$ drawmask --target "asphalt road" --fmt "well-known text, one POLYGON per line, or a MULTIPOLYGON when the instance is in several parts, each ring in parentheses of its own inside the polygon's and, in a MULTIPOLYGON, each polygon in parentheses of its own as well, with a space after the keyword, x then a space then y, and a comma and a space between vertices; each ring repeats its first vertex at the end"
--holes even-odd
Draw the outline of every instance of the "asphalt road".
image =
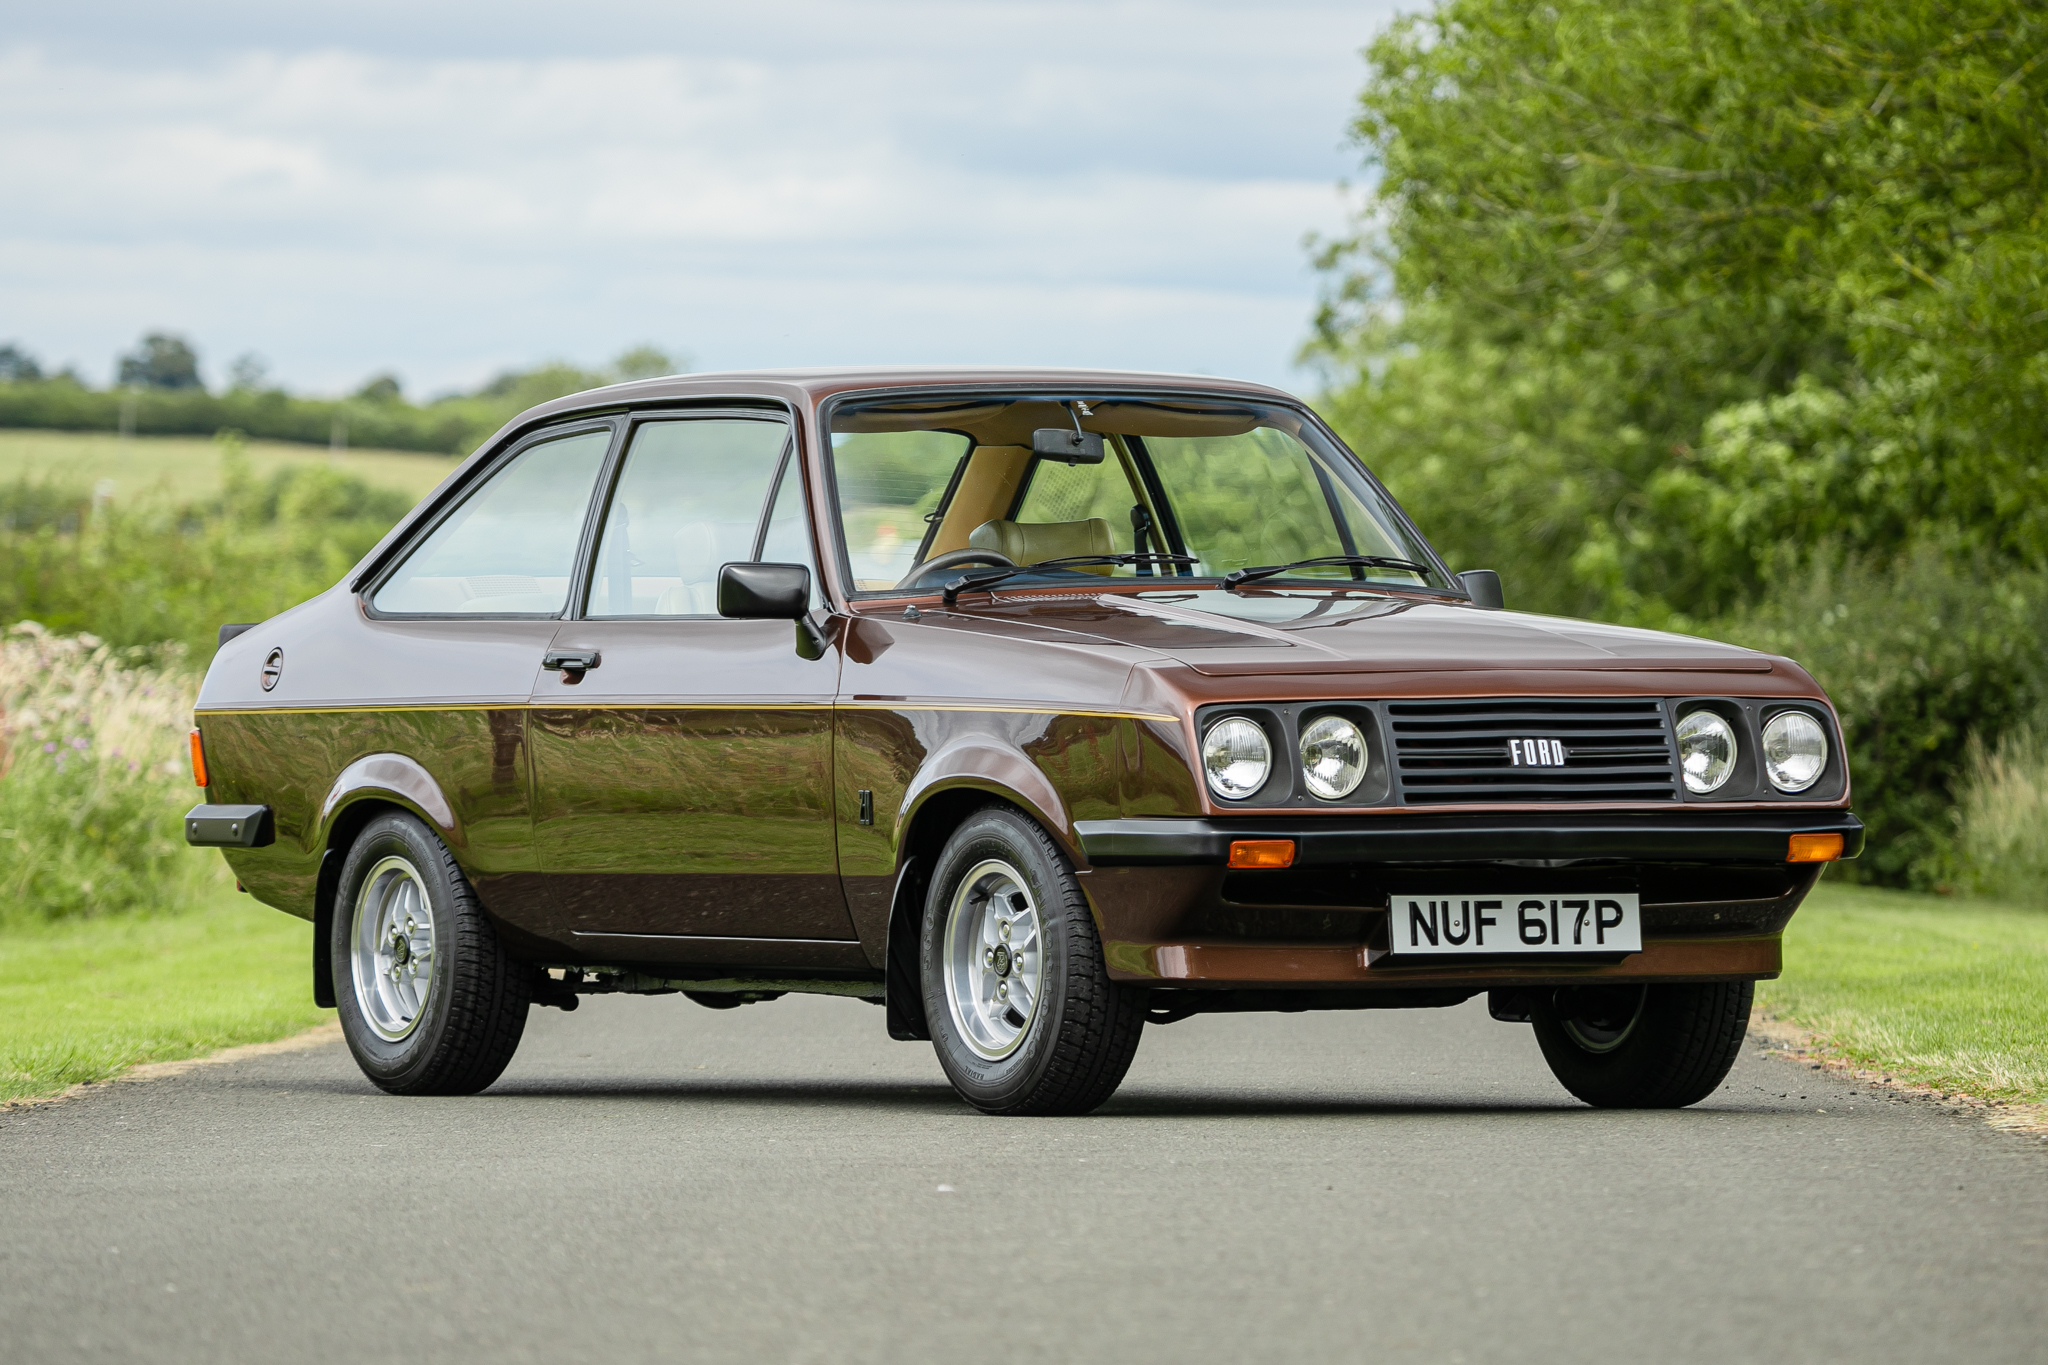
POLYGON ((855 1001, 795 998, 719 1013, 672 998, 591 1000, 574 1016, 538 1009, 511 1072, 480 1098, 400 1101, 372 1091, 338 1043, 99 1090, 63 1104, 0 1114, 0 1359, 44 1361, 1035 1361, 2041 1361, 2048 1351, 2048 1146, 1924 1105, 1887 1099, 1751 1047, 1722 1091, 1684 1113, 1601 1113, 1576 1105, 1550 1079, 1527 1027, 1493 1023, 1478 1002, 1450 1011, 1199 1018, 1148 1032, 1131 1077, 1106 1110, 1085 1120, 998 1121, 974 1115, 951 1097, 926 1046, 887 1042, 880 1010, 855 1001))

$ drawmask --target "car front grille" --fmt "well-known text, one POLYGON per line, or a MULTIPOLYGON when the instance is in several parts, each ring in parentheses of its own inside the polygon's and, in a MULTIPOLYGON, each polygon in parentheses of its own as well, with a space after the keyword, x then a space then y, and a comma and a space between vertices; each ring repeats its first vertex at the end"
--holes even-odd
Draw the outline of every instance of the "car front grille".
POLYGON ((1654 699, 1507 699, 1390 702, 1387 706, 1399 783, 1407 805, 1513 802, 1609 802, 1674 801, 1678 796, 1672 738, 1660 702, 1654 699))

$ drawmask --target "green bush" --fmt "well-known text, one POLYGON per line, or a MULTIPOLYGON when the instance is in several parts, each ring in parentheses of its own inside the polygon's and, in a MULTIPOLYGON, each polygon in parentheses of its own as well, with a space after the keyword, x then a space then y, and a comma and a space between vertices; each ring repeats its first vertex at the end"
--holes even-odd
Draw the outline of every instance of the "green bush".
POLYGON ((0 888, 0 928, 12 923, 146 911, 190 903, 194 891, 223 876, 218 860, 198 857, 180 839, 180 816, 199 797, 190 776, 184 742, 196 683, 177 648, 137 651, 117 650, 90 636, 61 637, 30 621, 11 628, 0 645, 0 888))
POLYGON ((1850 879, 1930 889, 1950 884, 1956 874, 1955 806, 1969 766, 1970 745, 1996 745, 2045 700, 2044 614, 2048 614, 2048 582, 2038 575, 1997 571, 1983 564, 1963 565, 1924 547, 1882 568, 1854 560, 1787 575, 1773 593, 1756 607, 1705 628, 1706 632, 1792 657, 1805 665, 1828 691, 1842 717, 1854 785, 1854 807, 1869 828, 1867 852, 1842 868, 1850 879))
POLYGON ((1968 755, 1966 782, 1958 812, 1960 883, 1978 894, 2023 904, 2048 904, 2048 727, 2038 719, 2010 730, 1994 747, 1973 738, 1968 755))

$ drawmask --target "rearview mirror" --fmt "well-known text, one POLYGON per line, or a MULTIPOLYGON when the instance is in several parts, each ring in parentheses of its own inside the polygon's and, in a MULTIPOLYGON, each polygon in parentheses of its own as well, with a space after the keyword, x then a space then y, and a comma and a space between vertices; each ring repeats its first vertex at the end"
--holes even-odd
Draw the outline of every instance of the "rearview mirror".
POLYGON ((1105 454, 1102 434, 1070 428, 1034 428, 1032 443, 1034 453, 1041 456, 1060 459, 1070 464, 1097 464, 1103 462, 1105 454))
POLYGON ((810 573, 806 566, 798 564, 741 562, 724 564, 719 571, 717 586, 717 605, 719 616, 738 619, 794 619, 808 614, 810 601, 810 573))

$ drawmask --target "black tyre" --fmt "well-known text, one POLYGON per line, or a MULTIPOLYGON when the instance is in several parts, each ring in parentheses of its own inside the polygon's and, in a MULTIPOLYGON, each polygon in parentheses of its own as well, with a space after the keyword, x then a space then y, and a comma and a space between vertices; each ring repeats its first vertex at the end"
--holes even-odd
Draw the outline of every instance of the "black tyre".
POLYGON ((1537 1039, 1555 1076, 1575 1097, 1595 1106, 1617 1108, 1675 1108, 1697 1103, 1718 1087, 1733 1065, 1745 1036, 1754 990, 1752 982, 1566 988, 1552 992, 1531 1011, 1537 1039))
POLYGON ((934 869, 920 936, 920 965, 927 1020, 940 1064, 962 1098, 987 1113, 1008 1116, 1076 1115, 1094 1110, 1114 1092, 1129 1068, 1144 1025, 1144 992, 1111 981, 1089 907, 1064 853, 1038 825, 1011 809, 992 806, 969 817, 949 840, 934 869))
POLYGON ((466 879, 442 842, 412 815, 393 813, 376 818, 358 835, 344 862, 330 931, 335 997, 346 1041, 367 1078, 387 1092, 410 1095, 471 1094, 490 1086, 502 1073, 519 1045, 531 1001, 532 969, 508 956, 466 879))

